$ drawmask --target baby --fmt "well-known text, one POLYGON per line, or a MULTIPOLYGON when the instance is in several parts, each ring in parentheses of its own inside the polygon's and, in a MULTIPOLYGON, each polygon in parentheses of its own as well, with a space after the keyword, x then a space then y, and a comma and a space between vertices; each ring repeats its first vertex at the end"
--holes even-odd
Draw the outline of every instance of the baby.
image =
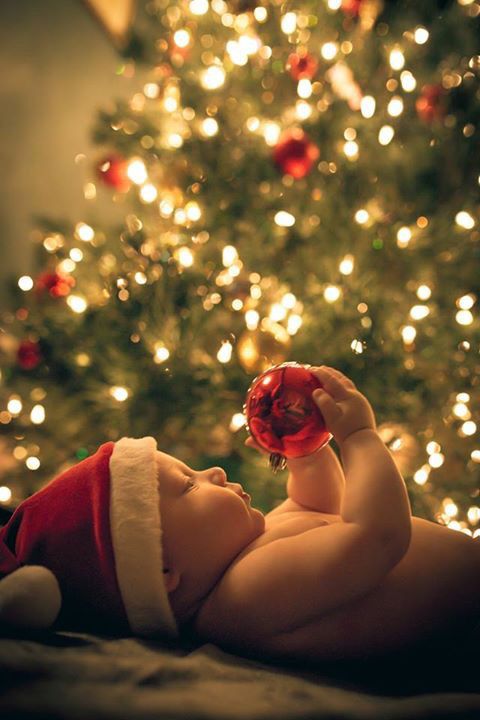
POLYGON ((157 448, 153 437, 108 443, 23 503, 0 534, 0 622, 19 625, 60 626, 94 618, 108 626, 142 635, 178 637, 179 632, 251 657, 310 661, 362 658, 445 638, 445 634, 473 628, 480 618, 480 542, 426 520, 412 517, 405 485, 389 451, 377 435, 373 409, 349 378, 331 367, 310 367, 323 386, 312 394, 339 448, 343 467, 328 445, 309 456, 288 461, 287 500, 266 515, 251 506, 250 498, 239 485, 230 483, 219 466, 198 472, 157 448), (24 584, 20 594, 16 577, 24 584))

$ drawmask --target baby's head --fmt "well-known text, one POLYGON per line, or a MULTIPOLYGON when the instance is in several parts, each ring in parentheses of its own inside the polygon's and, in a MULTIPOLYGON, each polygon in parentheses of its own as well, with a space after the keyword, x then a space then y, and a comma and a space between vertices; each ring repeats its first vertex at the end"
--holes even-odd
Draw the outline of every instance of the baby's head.
POLYGON ((195 471, 176 458, 163 452, 157 452, 157 463, 160 494, 160 509, 163 537, 163 559, 165 582, 172 608, 178 621, 183 622, 191 618, 237 555, 263 533, 266 519, 259 510, 251 507, 249 498, 240 485, 228 482, 224 470, 219 467, 213 467, 203 471, 195 471))
POLYGON ((264 515, 250 506, 249 499, 240 486, 228 483, 224 471, 217 467, 196 473, 174 457, 158 451, 153 437, 136 439, 122 438, 119 442, 102 445, 96 453, 62 474, 19 506, 6 527, 0 530, 0 579, 25 565, 38 565, 48 568, 58 581, 62 597, 59 624, 128 630, 140 635, 178 636, 178 626, 191 618, 237 555, 264 531, 264 515))

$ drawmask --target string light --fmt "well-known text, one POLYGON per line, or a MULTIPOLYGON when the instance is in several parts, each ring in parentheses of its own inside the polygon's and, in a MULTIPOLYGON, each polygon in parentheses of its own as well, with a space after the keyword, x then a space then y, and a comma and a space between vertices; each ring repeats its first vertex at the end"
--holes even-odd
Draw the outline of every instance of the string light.
POLYGON ((29 276, 21 276, 18 281, 18 286, 22 291, 27 292, 31 290, 33 288, 34 284, 33 279, 29 276))
POLYGON ((362 97, 360 107, 361 113, 363 117, 367 119, 371 118, 375 114, 376 104, 375 99, 371 96, 366 96, 362 97))
POLYGON ((217 354, 217 359, 222 363, 226 363, 230 362, 232 355, 233 345, 228 341, 223 341, 221 347, 217 354))
POLYGON ((9 487, 5 486, 0 486, 0 503, 9 503, 12 497, 12 493, 9 487))

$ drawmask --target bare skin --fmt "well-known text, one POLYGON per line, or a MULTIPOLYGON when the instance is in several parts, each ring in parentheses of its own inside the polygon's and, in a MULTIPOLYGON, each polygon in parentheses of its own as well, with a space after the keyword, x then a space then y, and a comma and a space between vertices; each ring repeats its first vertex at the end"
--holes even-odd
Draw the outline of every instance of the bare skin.
MULTIPOLYGON (((183 530, 174 525, 177 538, 169 544, 168 517, 163 519, 171 585, 171 600, 178 622, 189 625, 198 638, 253 657, 318 661, 374 656, 432 641, 441 643, 446 633, 467 632, 480 622, 480 543, 463 534, 412 516, 404 483, 388 450, 377 436, 373 412, 367 401, 348 378, 330 368, 315 368, 326 392, 317 402, 340 449, 342 465, 329 446, 307 458, 289 462, 288 499, 264 517, 263 526, 258 511, 240 504, 240 497, 227 496, 229 517, 241 520, 238 532, 231 533, 225 515, 216 535, 200 546, 201 574, 190 537, 195 502, 205 513, 210 501, 223 502, 222 493, 231 488, 208 488, 210 470, 200 481, 200 493, 191 497, 192 509, 179 504, 176 517, 183 517, 183 530), (212 562, 216 569, 214 586, 201 581, 212 562), (176 556, 182 538, 184 551, 176 556)), ((195 543, 202 533, 200 524, 195 543)), ((169 516, 168 505, 162 509, 169 516)))
MULTIPOLYGON (((196 619, 195 628, 201 638, 244 652, 255 657, 273 657, 315 661, 362 658, 379 655, 433 641, 441 641, 456 631, 468 633, 480 620, 480 544, 462 534, 417 517, 412 517, 412 537, 407 553, 376 587, 366 594, 323 616, 302 623, 302 617, 296 617, 297 627, 289 631, 265 634, 262 627, 255 624, 255 616, 247 625, 242 621, 234 623, 227 609, 235 607, 236 582, 241 580, 239 568, 243 562, 251 575, 261 571, 256 562, 258 549, 279 539, 298 535, 300 549, 304 538, 305 552, 309 552, 306 534, 313 527, 319 527, 319 534, 330 524, 343 522, 340 515, 311 512, 288 500, 279 509, 267 514, 265 534, 234 563, 223 580, 206 601, 196 619)), ((290 604, 291 598, 287 595, 277 600, 287 607, 287 614, 295 615, 296 608, 290 604)), ((282 556, 271 560, 281 564, 282 556)))

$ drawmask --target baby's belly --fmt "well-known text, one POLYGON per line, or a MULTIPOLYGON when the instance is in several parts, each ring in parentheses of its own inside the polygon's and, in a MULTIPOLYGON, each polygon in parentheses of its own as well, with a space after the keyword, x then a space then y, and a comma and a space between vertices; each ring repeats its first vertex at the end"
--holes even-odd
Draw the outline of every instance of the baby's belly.
POLYGON ((364 597, 304 628, 289 640, 289 652, 318 660, 348 657, 365 657, 442 639, 456 632, 468 633, 480 619, 480 544, 465 535, 419 518, 412 518, 412 538, 409 550, 400 563, 392 570, 379 587, 364 597))

